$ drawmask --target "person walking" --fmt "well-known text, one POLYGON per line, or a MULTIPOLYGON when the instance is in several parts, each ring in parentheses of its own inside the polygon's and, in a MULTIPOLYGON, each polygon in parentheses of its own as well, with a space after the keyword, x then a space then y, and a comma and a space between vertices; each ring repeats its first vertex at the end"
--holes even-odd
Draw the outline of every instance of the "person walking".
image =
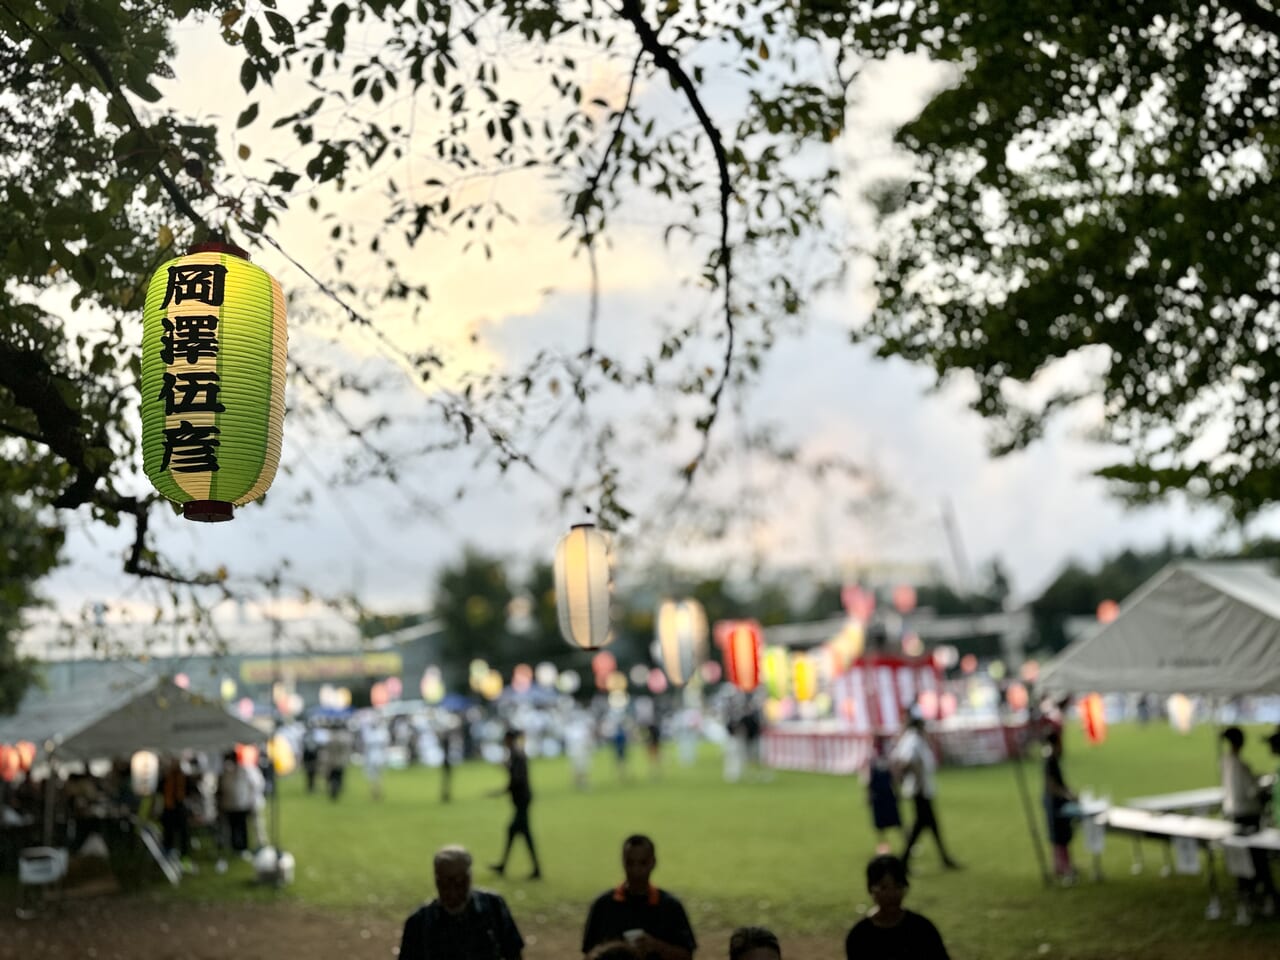
POLYGON ((493 792, 494 797, 509 793, 514 809, 512 819, 508 827, 504 850, 500 862, 491 865, 491 869, 500 876, 504 874, 515 838, 523 835, 534 867, 528 879, 540 879, 542 875, 529 822, 529 809, 532 799, 527 757, 520 743, 520 732, 509 728, 504 735, 504 745, 507 751, 508 782, 505 788, 493 792))
POLYGON ((582 953, 589 954, 598 944, 621 939, 631 944, 648 960, 690 960, 696 947, 696 940, 683 905, 676 897, 652 885, 650 877, 657 864, 655 844, 648 836, 637 834, 628 837, 623 843, 622 858, 625 879, 622 884, 601 894, 590 907, 584 931, 582 953))
POLYGON ((903 794, 912 800, 914 808, 914 819, 901 859, 908 868, 912 851, 921 834, 927 829, 931 831, 946 869, 959 869, 960 865, 947 851, 942 839, 933 804, 936 788, 936 762, 933 752, 924 735, 924 722, 921 716, 913 713, 908 716, 906 728, 893 751, 894 766, 900 771, 903 794))
POLYGON ((404 924, 398 956, 404 960, 521 960, 524 942, 505 901, 498 893, 472 888, 472 856, 462 846, 448 845, 437 851, 433 860, 434 875, 437 897, 410 915, 404 924))
POLYGON ((914 960, 950 960, 939 931, 934 924, 922 915, 903 908, 902 904, 909 885, 905 861, 891 855, 879 855, 870 861, 866 869, 867 888, 875 903, 875 909, 851 928, 845 940, 845 953, 847 960, 872 960, 876 958, 910 958, 914 960))

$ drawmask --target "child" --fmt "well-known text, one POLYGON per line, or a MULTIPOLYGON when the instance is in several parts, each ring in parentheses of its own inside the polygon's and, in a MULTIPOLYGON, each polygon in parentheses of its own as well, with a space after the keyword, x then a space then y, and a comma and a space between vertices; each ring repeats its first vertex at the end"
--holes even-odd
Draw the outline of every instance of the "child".
POLYGON ((880 855, 871 860, 866 869, 868 890, 876 904, 877 908, 852 927, 846 938, 845 949, 847 960, 862 960, 879 957, 909 957, 913 960, 950 960, 937 927, 925 917, 901 906, 908 887, 905 863, 896 856, 880 855))
POLYGON ((734 930, 729 941, 729 960, 781 960, 780 944, 776 935, 766 928, 755 926, 744 926, 734 930))
POLYGON ((886 831, 892 828, 901 829, 902 824, 893 773, 888 754, 888 739, 878 734, 874 739, 873 754, 870 763, 867 785, 869 802, 877 837, 876 854, 888 854, 891 848, 886 838, 886 831))

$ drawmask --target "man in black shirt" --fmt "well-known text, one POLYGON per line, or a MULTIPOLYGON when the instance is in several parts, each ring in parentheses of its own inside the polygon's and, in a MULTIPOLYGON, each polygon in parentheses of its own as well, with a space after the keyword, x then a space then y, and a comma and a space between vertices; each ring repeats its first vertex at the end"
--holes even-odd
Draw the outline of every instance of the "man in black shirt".
POLYGON ((690 960, 697 944, 686 913, 678 899, 650 884, 650 877, 656 865, 656 852, 652 840, 642 835, 633 835, 624 840, 623 851, 624 882, 616 888, 603 893, 591 906, 584 931, 583 954, 605 941, 626 939, 648 960, 690 960))
POLYGON ((504 872, 514 840, 518 836, 524 836, 534 868, 529 879, 541 879, 541 873, 537 855, 529 824, 529 808, 532 798, 527 758, 519 742, 519 732, 510 728, 504 735, 504 744, 508 753, 507 767, 509 776, 507 787, 496 791, 494 795, 510 794, 514 809, 513 816, 508 828, 506 841, 501 861, 491 865, 491 869, 501 876, 504 872))
POLYGON ((399 953, 400 960, 520 960, 524 943, 506 904, 499 894, 471 888, 471 855, 461 846, 446 846, 437 852, 434 859, 435 880, 438 896, 410 916, 405 923, 399 953))

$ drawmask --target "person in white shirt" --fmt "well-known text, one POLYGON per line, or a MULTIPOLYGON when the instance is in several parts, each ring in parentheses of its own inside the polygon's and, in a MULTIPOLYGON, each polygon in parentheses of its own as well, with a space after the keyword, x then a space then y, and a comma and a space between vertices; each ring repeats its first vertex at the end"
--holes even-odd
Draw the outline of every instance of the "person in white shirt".
MULTIPOLYGON (((1231 726, 1222 731, 1221 738, 1229 746, 1221 758, 1223 791, 1223 815, 1237 824, 1238 832, 1245 834, 1257 832, 1261 827, 1262 799, 1257 778, 1240 756, 1244 740, 1243 732, 1239 727, 1231 726)), ((1251 848, 1250 852, 1255 876, 1248 878, 1237 878, 1241 907, 1237 917, 1237 923, 1248 923, 1251 907, 1260 901, 1264 915, 1273 915, 1276 909, 1277 891, 1270 869, 1267 851, 1251 848)))
POLYGON ((908 716, 906 728, 893 750, 891 760, 901 779, 902 794, 913 802, 914 819, 901 860, 908 865, 911 853, 920 835, 927 829, 931 831, 946 869, 960 869, 960 864, 950 856, 943 842, 933 807, 933 799, 936 789, 936 760, 931 747, 924 737, 924 721, 919 715, 913 713, 908 716))

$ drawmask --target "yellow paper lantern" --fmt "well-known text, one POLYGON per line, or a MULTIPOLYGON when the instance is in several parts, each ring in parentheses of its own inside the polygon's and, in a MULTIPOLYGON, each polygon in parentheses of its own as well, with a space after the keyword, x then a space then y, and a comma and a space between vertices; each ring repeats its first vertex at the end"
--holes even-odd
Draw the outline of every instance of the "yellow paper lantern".
POLYGON ((277 280, 247 260, 247 253, 229 243, 194 244, 187 255, 164 263, 151 278, 144 307, 141 372, 144 471, 160 493, 182 506, 186 519, 211 522, 232 519, 234 507, 261 498, 273 481, 279 461, 282 435, 287 347, 285 299, 277 280))
POLYGON ((605 680, 605 687, 610 693, 625 692, 628 686, 628 681, 626 675, 620 671, 615 670, 608 675, 605 680))
POLYGON ((38 751, 36 745, 29 741, 20 741, 15 744, 15 749, 19 759, 19 767, 21 771, 25 772, 30 770, 33 764, 38 751))
POLYGON ((446 694, 442 673, 439 667, 430 665, 425 668, 420 684, 420 692, 424 701, 432 705, 440 703, 446 694))
POLYGON ((769 646, 764 649, 762 669, 764 681, 770 698, 777 700, 785 697, 789 672, 788 653, 786 647, 776 646, 769 646))
POLYGON ((292 746, 288 739, 280 734, 276 734, 271 739, 268 745, 268 753, 277 775, 286 776, 293 772, 296 767, 296 756, 292 746))
POLYGON ((861 622, 851 618, 830 642, 833 670, 838 675, 847 672, 855 661, 862 655, 865 645, 865 628, 861 622))
POLYGON ((664 600, 660 605, 654 624, 661 662, 667 678, 672 685, 681 686, 690 680, 707 655, 708 624, 703 607, 694 599, 664 600))
POLYGON ((558 543, 555 554, 554 573, 558 620, 562 635, 570 645, 587 650, 596 650, 612 641, 610 624, 611 572, 607 538, 592 524, 576 524, 558 543))
POLYGON ((816 666, 811 656, 804 654, 797 654, 793 659, 792 667, 793 671, 792 677, 794 694, 797 701, 804 702, 812 700, 816 692, 817 686, 817 675, 816 666))
POLYGON ((497 669, 491 669, 479 683, 479 691, 486 700, 492 701, 497 699, 502 693, 504 686, 502 675, 497 669))

